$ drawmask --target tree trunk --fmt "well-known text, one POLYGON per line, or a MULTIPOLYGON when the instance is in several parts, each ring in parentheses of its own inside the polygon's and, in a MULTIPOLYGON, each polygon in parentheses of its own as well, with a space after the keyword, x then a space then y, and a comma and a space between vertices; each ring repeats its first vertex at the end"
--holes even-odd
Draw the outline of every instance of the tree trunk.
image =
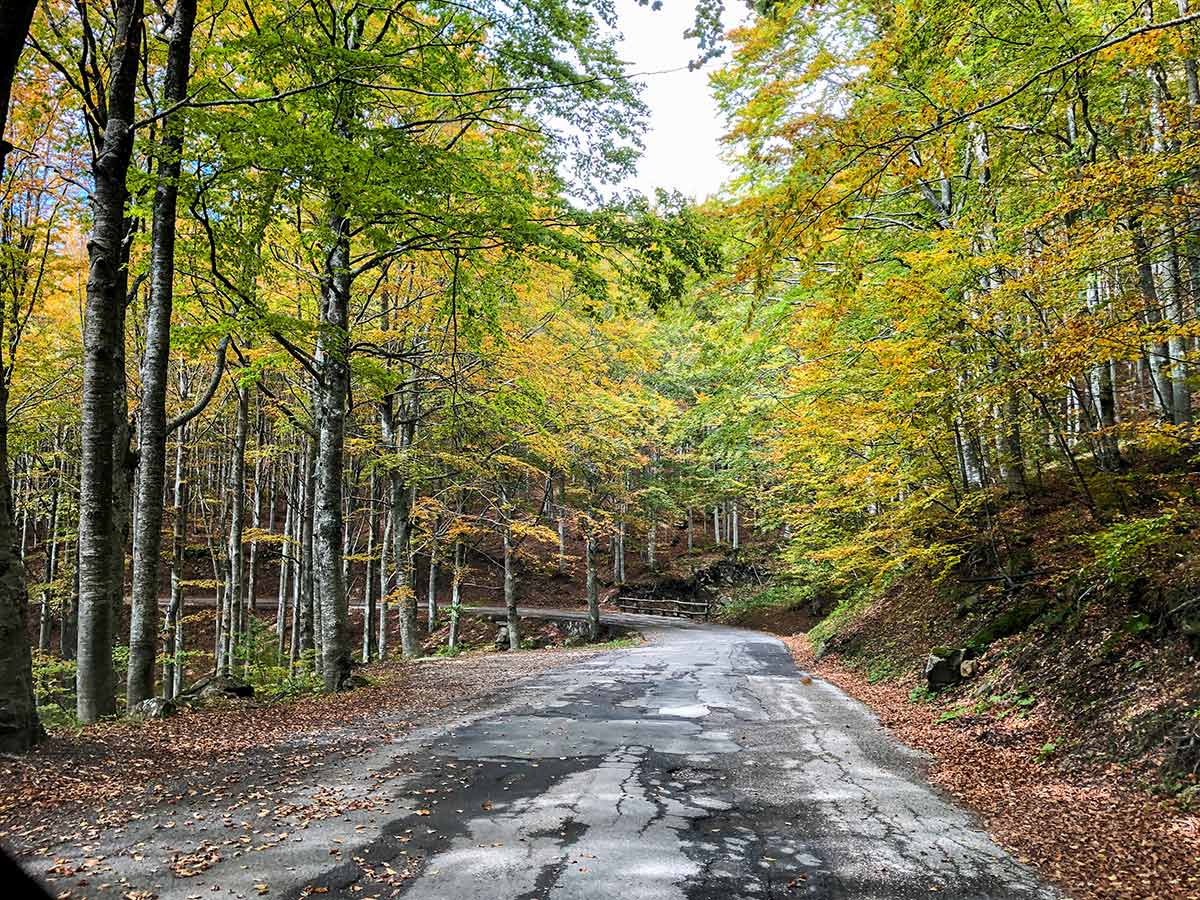
POLYGON ((321 330, 318 337, 317 355, 321 378, 317 388, 319 404, 316 482, 315 543, 320 612, 322 674, 326 691, 333 692, 344 688, 351 674, 347 601, 343 571, 343 496, 345 421, 349 387, 349 305, 351 284, 349 223, 334 200, 329 220, 332 243, 328 250, 322 284, 321 330))
POLYGON ((585 538, 586 576, 586 602, 588 611, 589 631, 589 637, 592 642, 596 642, 600 635, 600 613, 598 597, 596 562, 596 538, 590 531, 585 538))
MULTIPOLYGON (((138 417, 139 460, 132 559, 131 633, 127 678, 127 707, 131 709, 154 694, 155 660, 158 641, 158 599, 167 436, 166 394, 175 265, 176 218, 183 132, 179 114, 166 116, 159 151, 157 183, 153 202, 149 297, 146 310, 145 346, 141 369, 141 394, 138 417)), ((185 100, 190 69, 191 44, 196 12, 196 0, 176 0, 168 45, 162 105, 167 108, 185 100)))
POLYGON ((395 567, 395 587, 399 602, 399 625, 402 655, 406 658, 415 658, 421 654, 416 617, 416 599, 413 582, 413 573, 411 549, 411 492, 397 474, 393 473, 392 499, 393 552, 395 567))
POLYGON ((461 600, 460 589, 463 572, 464 554, 464 547, 461 539, 456 539, 454 546, 453 565, 451 588, 451 601, 448 643, 449 649, 453 650, 457 647, 461 600))
POLYGON ((120 497, 115 489, 114 452, 119 436, 114 398, 123 396, 124 371, 114 362, 124 341, 123 326, 128 277, 124 261, 126 180, 134 146, 132 129, 143 16, 142 0, 115 0, 113 5, 114 39, 109 68, 106 120, 93 165, 93 227, 88 243, 89 267, 85 309, 83 387, 81 405, 80 542, 80 595, 77 660, 77 717, 88 724, 116 711, 112 657, 114 616, 121 598, 114 591, 113 571, 124 563, 113 558, 121 553, 118 542, 120 497))
POLYGON ((3 0, 0 10, 0 178, 4 173, 6 157, 12 146, 7 140, 7 118, 11 97, 11 91, 20 56, 24 48, 36 6, 36 0, 3 0))
MULTIPOLYGON (((1139 286, 1144 306, 1147 323, 1152 326, 1162 321, 1162 310, 1148 244, 1140 224, 1135 221, 1129 224, 1132 239, 1139 286)), ((1169 345, 1151 341, 1146 348, 1146 352, 1151 390, 1159 417, 1165 421, 1173 421, 1172 382, 1169 375, 1169 345)))
MULTIPOLYGON (((399 607, 398 618, 402 656, 412 658, 420 654, 416 620, 416 598, 413 590, 410 547, 411 539, 411 492, 398 471, 393 467, 388 470, 387 495, 388 509, 387 526, 391 531, 391 540, 388 547, 394 567, 392 591, 385 591, 383 597, 395 594, 399 607)), ((403 411, 406 421, 398 423, 396 419, 395 396, 388 396, 379 403, 380 428, 385 443, 394 454, 404 451, 412 442, 414 413, 411 409, 403 411)), ((381 646, 386 653, 386 626, 381 622, 381 646)), ((386 600, 381 603, 381 612, 387 608, 386 600)), ((414 390, 411 377, 408 386, 414 390)))
MULTIPOLYGON (((258 421, 255 445, 256 452, 252 478, 253 482, 253 491, 251 505, 251 528, 253 535, 258 535, 262 522, 261 514, 262 500, 262 450, 264 442, 261 414, 257 417, 258 421)), ((249 545, 247 561, 246 588, 246 605, 249 617, 253 617, 258 609, 257 559, 258 543, 256 537, 252 536, 249 545)))
POLYGON ((79 545, 77 540, 74 545, 74 554, 75 564, 71 588, 69 595, 64 601, 62 613, 59 640, 59 654, 65 660, 74 659, 77 651, 78 617, 79 603, 79 545))
POLYGON ((231 508, 228 554, 228 578, 227 607, 229 612, 225 634, 224 669, 227 675, 240 644, 245 651, 244 631, 246 627, 244 581, 244 533, 246 468, 245 459, 249 417, 249 400, 247 388, 239 385, 237 389, 237 411, 235 439, 229 477, 231 508))
POLYGON ((8 387, 0 380, 0 752, 16 752, 26 750, 44 736, 37 714, 33 685, 31 654, 26 631, 27 598, 24 570, 16 544, 17 538, 12 515, 12 498, 10 492, 7 445, 8 433, 8 387))
POLYGON ((369 476, 369 491, 367 547, 367 558, 364 589, 363 630, 362 657, 365 663, 376 657, 377 639, 375 628, 377 612, 376 593, 378 584, 377 571, 379 564, 376 558, 379 551, 377 510, 379 499, 379 489, 376 471, 372 469, 369 476))
POLYGON ((377 654, 380 659, 386 659, 388 644, 387 636, 388 614, 388 597, 391 592, 391 574, 389 570, 388 556, 391 539, 392 520, 387 516, 384 526, 380 547, 378 620, 377 631, 377 654))
POLYGON ((300 608, 299 655, 315 648, 313 591, 314 584, 313 561, 312 557, 314 501, 313 480, 315 466, 316 442, 310 439, 306 442, 305 451, 303 498, 298 551, 300 555, 300 576, 297 585, 300 608))
POLYGON ((1172 391, 1172 421, 1178 425, 1186 424, 1192 420, 1191 395, 1187 369, 1187 336, 1181 333, 1188 323, 1185 290, 1181 275, 1175 229, 1171 227, 1164 232, 1167 245, 1167 256, 1162 266, 1164 274, 1162 281, 1167 299, 1167 318, 1173 327, 1168 342, 1172 391))
POLYGON ((517 606, 512 557, 513 553, 511 530, 506 522, 503 531, 503 591, 507 617, 507 625, 509 646, 512 651, 520 648, 520 625, 517 606))
POLYGON ((282 655, 285 648, 289 578, 293 568, 294 546, 291 539, 295 520, 295 504, 297 484, 296 463, 293 458, 284 488, 286 492, 285 503, 285 514, 280 558, 276 618, 275 626, 278 652, 282 655))
MULTIPOLYGON (((432 535, 430 547, 427 601, 427 633, 434 633, 438 611, 437 596, 437 584, 439 567, 438 552, 438 545, 436 535, 432 535)), ((436 521, 433 526, 436 530, 436 521)))
MULTIPOLYGON (((51 508, 49 522, 48 547, 45 555, 44 580, 46 586, 42 591, 38 648, 44 652, 49 652, 52 622, 51 603, 53 592, 51 585, 57 577, 60 542, 58 537, 59 525, 61 470, 54 474, 51 490, 51 508)), ((60 447, 60 432, 56 430, 54 444, 55 465, 57 466, 60 447)))
POLYGON ((187 533, 188 483, 186 476, 186 455, 187 425, 180 426, 177 439, 173 499, 173 520, 172 561, 170 576, 171 588, 166 625, 166 642, 164 658, 163 696, 169 699, 175 695, 183 677, 182 668, 183 636, 182 622, 184 602, 184 589, 187 533))

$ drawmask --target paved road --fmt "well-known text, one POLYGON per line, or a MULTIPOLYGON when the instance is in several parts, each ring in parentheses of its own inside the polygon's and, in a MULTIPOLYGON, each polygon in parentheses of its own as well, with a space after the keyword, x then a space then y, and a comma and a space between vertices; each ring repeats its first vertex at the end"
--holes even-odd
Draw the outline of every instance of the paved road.
POLYGON ((99 848, 130 883, 163 897, 304 896, 315 887, 322 896, 422 900, 569 900, 580 898, 712 900, 719 898, 1051 898, 1056 896, 983 834, 975 820, 931 789, 920 776, 921 759, 889 738, 867 711, 819 679, 805 686, 780 641, 753 632, 644 617, 614 616, 612 620, 641 623, 648 644, 568 661, 564 666, 512 686, 480 709, 317 770, 307 789, 314 798, 338 796, 338 813, 244 857, 228 857, 198 878, 176 880, 155 858, 154 845, 171 839, 146 822, 143 833, 123 834, 121 847, 99 848))

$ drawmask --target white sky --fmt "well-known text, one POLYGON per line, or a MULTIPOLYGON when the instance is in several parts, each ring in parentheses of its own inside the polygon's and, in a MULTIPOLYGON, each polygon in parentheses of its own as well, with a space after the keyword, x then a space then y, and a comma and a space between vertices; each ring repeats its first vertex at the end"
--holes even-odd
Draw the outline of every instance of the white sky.
MULTIPOLYGON (((682 71, 645 77, 643 98, 650 109, 649 129, 644 137, 645 151, 638 165, 638 174, 625 184, 652 197, 655 188, 677 190, 699 201, 716 193, 732 172, 720 158, 720 138, 726 129, 709 89, 707 72, 721 62, 720 58, 699 71, 686 71, 687 62, 698 54, 694 40, 684 40, 683 33, 694 21, 694 4, 688 0, 664 0, 662 8, 656 11, 638 5, 634 0, 618 0, 619 25, 624 36, 620 47, 631 72, 650 72, 684 67, 682 71)), ((745 5, 735 2, 727 5, 724 25, 728 28, 745 14, 745 5)))

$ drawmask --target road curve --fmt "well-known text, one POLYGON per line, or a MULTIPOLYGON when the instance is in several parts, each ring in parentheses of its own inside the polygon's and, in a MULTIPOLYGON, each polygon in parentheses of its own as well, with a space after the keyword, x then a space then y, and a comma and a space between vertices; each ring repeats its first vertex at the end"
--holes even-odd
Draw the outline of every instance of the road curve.
MULTIPOLYGON (((408 900, 715 900, 719 898, 1053 898, 1057 895, 991 841, 971 815, 954 806, 921 778, 922 759, 887 735, 867 710, 818 678, 805 685, 781 641, 757 632, 643 616, 612 616, 605 619, 639 626, 648 642, 633 648, 565 659, 562 667, 509 685, 478 709, 389 742, 314 775, 308 790, 352 799, 340 815, 310 823, 283 842, 206 872, 203 896, 402 897, 408 900)), ((164 869, 147 871, 126 855, 118 873, 162 898, 201 896, 197 879, 175 879, 164 869)))
MULTIPOLYGON (((928 785, 921 775, 924 759, 891 738, 865 708, 818 678, 805 685, 781 641, 761 633, 650 616, 606 615, 604 620, 639 627, 649 643, 555 670, 522 687, 515 705, 448 734, 444 759, 483 768, 473 795, 452 806, 470 811, 462 820, 444 812, 437 826, 456 836, 427 861, 424 873, 401 896, 415 900, 508 898, 562 900, 609 897, 636 900, 804 897, 837 898, 1050 898, 1057 895, 992 842, 975 820, 928 785), (488 786, 504 784, 499 796, 488 786)), ((582 619, 580 612, 537 613, 582 619)))

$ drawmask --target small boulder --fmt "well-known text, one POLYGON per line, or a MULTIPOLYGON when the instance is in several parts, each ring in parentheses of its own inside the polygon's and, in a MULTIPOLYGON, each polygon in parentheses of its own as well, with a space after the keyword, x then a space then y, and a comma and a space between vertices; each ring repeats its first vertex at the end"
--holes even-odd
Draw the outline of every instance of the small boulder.
POLYGON ((230 676, 210 673, 189 686, 180 696, 180 700, 189 701, 203 701, 223 699, 246 699, 254 697, 254 689, 252 685, 230 676))
POLYGON ((130 715, 135 719, 145 720, 164 719, 178 711, 174 701, 155 697, 143 701, 135 706, 130 715))
POLYGON ((959 648, 939 647, 931 650, 925 665, 924 674, 929 690, 936 691, 959 683, 964 679, 972 677, 978 672, 979 666, 976 653, 971 647, 959 648))
POLYGON ((591 625, 589 621, 572 620, 560 623, 560 629, 563 636, 563 643, 567 646, 579 646, 589 642, 591 634, 591 625))
POLYGON ((509 649, 509 633, 507 624, 500 623, 498 627, 494 642, 496 650, 501 651, 509 649))
POLYGON ((942 648, 935 648, 930 652, 925 665, 924 674, 929 690, 936 691, 957 684, 962 680, 961 668, 964 658, 962 649, 942 648))

